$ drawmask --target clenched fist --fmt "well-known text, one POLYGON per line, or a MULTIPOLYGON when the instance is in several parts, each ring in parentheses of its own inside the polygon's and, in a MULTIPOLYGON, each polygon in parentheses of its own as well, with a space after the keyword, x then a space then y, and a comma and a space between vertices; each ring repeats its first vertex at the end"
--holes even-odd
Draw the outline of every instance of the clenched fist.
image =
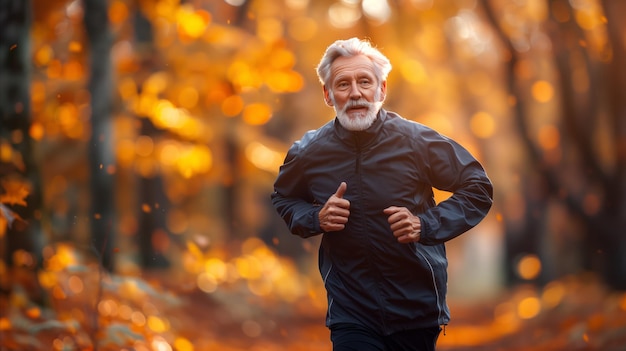
POLYGON ((390 226, 394 236, 397 238, 398 242, 403 243, 416 242, 420 240, 421 234, 421 223, 420 218, 414 215, 405 207, 400 207, 392 206, 383 210, 383 213, 387 215, 390 226))

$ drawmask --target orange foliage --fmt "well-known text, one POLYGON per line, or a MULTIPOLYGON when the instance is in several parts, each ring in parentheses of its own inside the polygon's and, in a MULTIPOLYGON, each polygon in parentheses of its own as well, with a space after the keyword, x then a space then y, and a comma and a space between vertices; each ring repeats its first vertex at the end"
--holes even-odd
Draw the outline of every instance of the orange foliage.
MULTIPOLYGON (((512 53, 502 52, 476 14, 459 2, 415 1, 363 1, 363 7, 344 2, 250 1, 250 7, 230 6, 237 1, 186 2, 177 0, 141 1, 141 10, 152 26, 154 43, 135 42, 131 1, 111 0, 108 15, 116 35, 111 54, 115 77, 112 142, 115 149, 115 165, 106 165, 107 173, 121 175, 120 192, 134 187, 125 170, 147 178, 163 175, 168 198, 178 206, 163 214, 174 239, 160 230, 153 240, 162 251, 178 242, 172 272, 139 272, 131 249, 120 260, 120 275, 103 275, 97 263, 85 260, 72 243, 46 246, 43 265, 36 278, 51 300, 49 310, 34 305, 27 293, 17 288, 0 297, 0 349, 54 349, 107 350, 284 350, 301 351, 331 349, 324 323, 325 295, 319 280, 299 271, 295 259, 281 256, 259 239, 232 240, 226 232, 223 212, 211 213, 197 203, 210 202, 207 207, 223 209, 214 186, 249 184, 270 190, 271 178, 282 161, 288 144, 265 134, 267 128, 282 129, 284 139, 294 139, 289 133, 319 125, 333 114, 323 105, 314 68, 326 44, 346 35, 370 36, 395 63, 389 82, 393 108, 448 135, 464 138, 472 151, 494 155, 500 169, 520 169, 526 166, 508 155, 512 147, 481 148, 483 141, 506 146, 511 138, 510 108, 525 102, 505 93, 499 69, 512 53), (155 130, 147 133, 140 126, 148 119, 155 130), (385 22, 391 2, 395 4, 390 22, 385 22), (240 154, 228 155, 231 146, 240 154)), ((606 290, 597 280, 573 276, 541 287, 521 286, 497 299, 468 305, 450 300, 454 320, 439 340, 439 350, 610 350, 626 344, 626 295, 606 290)), ((41 162, 54 179, 43 179, 50 186, 45 198, 61 218, 70 206, 82 207, 82 196, 71 206, 65 195, 80 188, 84 180, 91 97, 86 92, 89 52, 79 15, 80 2, 44 1, 34 8, 31 99, 33 119, 29 135, 43 145, 41 162)), ((526 86, 540 117, 555 109, 558 84, 540 77, 553 75, 533 58, 543 54, 527 46, 525 35, 545 21, 548 11, 541 1, 499 1, 506 19, 505 30, 528 54, 515 66, 515 77, 526 86)), ((594 0, 571 11, 564 0, 550 3, 557 22, 575 21, 587 35, 580 43, 595 55, 609 58, 604 16, 594 0)), ((5 226, 18 217, 3 204, 25 206, 30 191, 26 182, 2 178, 0 200, 0 239, 4 240, 5 226)), ((525 219, 525 200, 517 182, 510 181, 504 211, 497 212, 498 222, 525 219)), ((547 151, 557 150, 564 139, 554 120, 539 120, 536 129, 537 144, 547 151)), ((522 279, 535 279, 544 268, 536 256, 523 256, 516 269, 522 279)), ((0 160, 23 168, 21 157, 2 139, 0 160)), ((579 93, 589 89, 590 77, 579 67, 571 74, 579 93)), ((587 193, 584 208, 588 214, 596 214, 602 206, 599 194, 587 193)), ((137 224, 136 214, 123 212, 124 234, 134 235, 137 224)), ((35 261, 31 253, 17 252, 14 257, 23 264, 35 261)), ((141 203, 138 208, 145 213, 157 212, 158 204, 141 203)), ((250 218, 266 218, 262 205, 249 204, 259 214, 250 218)), ((437 202, 450 195, 435 191, 437 202)), ((122 203, 135 199, 125 192, 122 203)), ((0 272, 6 278, 7 268, 1 263, 0 272)), ((244 235, 257 235, 256 226, 244 235)), ((500 184, 516 177, 503 176, 500 184)))
POLYGON ((12 205, 17 205, 26 206, 27 204, 25 200, 30 192, 29 185, 25 181, 11 177, 0 179, 0 185, 3 191, 0 195, 0 203, 12 205))

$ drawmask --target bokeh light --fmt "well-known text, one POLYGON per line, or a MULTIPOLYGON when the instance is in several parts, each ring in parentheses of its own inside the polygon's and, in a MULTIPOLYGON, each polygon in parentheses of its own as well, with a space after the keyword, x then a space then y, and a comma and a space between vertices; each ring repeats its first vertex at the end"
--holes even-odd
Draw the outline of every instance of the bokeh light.
POLYGON ((522 257, 517 264, 517 271, 520 277, 526 280, 536 279, 541 272, 542 266, 540 259, 535 255, 530 254, 522 257))
POLYGON ((551 83, 547 81, 541 80, 533 83, 532 88, 532 95, 534 99, 540 102, 547 102, 553 99, 554 95, 554 89, 551 83))
POLYGON ((486 139, 491 137, 495 133, 496 127, 495 121, 493 117, 489 114, 481 111, 476 113, 471 117, 470 122, 470 128, 474 135, 482 139, 486 139))

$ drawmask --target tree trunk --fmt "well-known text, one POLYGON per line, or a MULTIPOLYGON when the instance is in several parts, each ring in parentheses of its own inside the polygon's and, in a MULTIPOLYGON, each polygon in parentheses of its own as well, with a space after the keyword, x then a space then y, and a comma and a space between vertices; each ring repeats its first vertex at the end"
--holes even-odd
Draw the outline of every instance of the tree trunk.
MULTIPOLYGON (((584 176, 585 187, 579 195, 570 190, 564 201, 572 216, 583 222, 583 232, 585 245, 581 248, 585 263, 585 268, 599 273, 612 288, 622 290, 626 289, 626 262, 623 251, 626 246, 626 229, 624 217, 626 206, 624 191, 626 187, 626 159, 624 151, 626 136, 626 104, 625 97, 626 81, 623 63, 626 58, 622 32, 625 28, 620 19, 612 18, 607 22, 608 44, 606 51, 611 53, 610 58, 606 63, 598 59, 583 46, 578 44, 585 37, 578 25, 572 21, 564 23, 554 20, 550 24, 552 41, 554 46, 555 65, 558 73, 562 102, 563 143, 566 143, 566 149, 577 154, 579 159, 579 172, 584 176), (600 135, 605 136, 615 152, 612 162, 606 162, 594 145, 594 139, 600 135), (572 77, 575 70, 583 66, 589 77, 589 89, 583 93, 577 92, 572 77), (585 195, 597 196, 601 203, 597 212, 586 210, 584 204, 585 195), (571 58, 572 52, 584 59, 578 67, 573 66, 571 58), (608 121, 608 128, 601 125, 603 120, 608 121)), ((613 2, 605 1, 604 12, 610 17, 626 9, 623 2, 613 2)), ((551 192, 556 196, 561 189, 554 188, 551 192)))
MULTIPOLYGON (((0 161, 0 178, 13 177, 26 183, 28 187, 28 195, 25 200, 27 205, 11 207, 25 222, 13 222, 6 233, 7 241, 3 249, 4 259, 10 267, 36 270, 41 267, 42 261, 43 236, 41 227, 42 185, 34 157, 34 142, 29 133, 31 121, 30 96, 30 28, 32 20, 29 0, 0 0, 0 143, 8 142, 11 146, 11 152, 17 155, 11 159, 20 159, 21 162, 0 161), (28 253, 33 260, 21 260, 17 262, 13 258, 18 249, 28 253)), ((34 292, 33 298, 41 302, 43 298, 35 275, 33 273, 29 291, 34 292)), ((10 288, 6 286, 1 286, 2 290, 10 288)), ((7 283, 3 278, 0 284, 7 283)))
POLYGON ((84 0, 84 22, 86 29, 90 51, 91 64, 88 88, 91 98, 91 139, 89 145, 89 158, 88 163, 91 179, 91 206, 92 210, 91 229, 93 248, 99 257, 104 268, 110 271, 114 269, 112 250, 115 237, 114 206, 114 159, 112 133, 111 108, 112 102, 112 74, 110 54, 112 43, 108 20, 107 0, 84 0))
MULTIPOLYGON (((137 175, 138 188, 137 215, 139 220, 137 234, 139 257, 142 267, 150 269, 169 267, 170 263, 165 252, 167 246, 161 244, 170 240, 166 237, 172 236, 167 229, 165 217, 169 208, 169 203, 164 190, 163 177, 158 173, 147 176, 137 175), (143 207, 147 206, 148 210, 143 207)), ((154 46, 154 37, 152 25, 138 5, 133 14, 133 22, 135 38, 140 58, 139 73, 136 84, 141 87, 150 74, 158 70, 159 64, 155 59, 158 55, 154 46)), ((151 137, 155 142, 163 132, 157 129, 147 116, 137 116, 140 127, 139 134, 151 137)))
POLYGON ((3 164, 1 177, 19 177, 29 183, 30 188, 26 209, 16 206, 11 208, 29 223, 28 227, 16 225, 9 228, 8 239, 9 243, 8 252, 8 262, 12 263, 13 253, 20 248, 32 252, 35 247, 34 243, 40 241, 35 235, 39 235, 39 210, 41 203, 40 182, 34 166, 32 141, 29 134, 30 120, 29 79, 30 75, 29 62, 30 46, 29 39, 30 17, 28 1, 16 0, 1 0, 0 5, 0 29, 0 48, 0 114, 0 138, 4 141, 8 141, 15 153, 23 159, 23 164, 2 160, 3 164))
POLYGON ((610 124, 612 138, 614 142, 615 158, 615 164, 611 179, 607 187, 605 206, 610 217, 602 223, 607 227, 607 236, 609 255, 605 276, 612 286, 621 290, 626 290, 626 228, 626 68, 624 64, 626 60, 626 25, 621 17, 626 12, 626 2, 620 1, 602 0, 605 15, 608 19, 607 26, 608 39, 611 44, 612 59, 606 64, 604 76, 606 80, 605 92, 608 97, 610 116, 610 124))
MULTIPOLYGON (((559 146, 561 153, 571 157, 563 157, 557 162, 546 162, 546 156, 529 134, 523 96, 517 90, 514 64, 517 54, 490 7, 488 0, 484 0, 483 4, 489 20, 512 57, 509 67, 509 92, 516 97, 516 109, 514 113, 520 135, 525 143, 528 155, 536 172, 541 176, 545 188, 542 192, 544 201, 554 201, 567 210, 569 222, 581 224, 579 230, 583 238, 579 256, 584 258, 575 270, 591 270, 601 275, 609 286, 616 289, 626 289, 626 260, 623 253, 626 248, 625 222, 626 154, 626 94, 626 81, 623 64, 626 56, 623 40, 624 26, 619 19, 611 18, 624 10, 624 2, 604 1, 605 13, 609 18, 607 25, 610 56, 604 53, 611 60, 602 60, 602 53, 595 52, 580 43, 586 40, 584 31, 574 22, 575 12, 570 6, 570 21, 559 21, 552 19, 545 23, 546 33, 551 39, 556 75, 555 85, 560 94, 560 113, 558 125, 561 138, 559 146), (615 155, 600 155, 597 146, 598 136, 606 137, 615 151, 615 155), (573 74, 576 70, 585 72, 589 81, 589 89, 583 90, 577 89, 573 74), (578 187, 568 187, 567 182, 573 170, 579 178, 578 187), (592 208, 585 203, 590 199, 598 202, 597 208, 592 208), (608 129, 603 120, 608 121, 608 129), (579 59, 574 62, 572 56, 579 59)), ((567 253, 554 248, 544 250, 544 256, 563 258, 567 253)), ((557 235, 544 229, 546 235, 557 235)), ((552 8, 554 1, 550 1, 547 7, 552 8)))

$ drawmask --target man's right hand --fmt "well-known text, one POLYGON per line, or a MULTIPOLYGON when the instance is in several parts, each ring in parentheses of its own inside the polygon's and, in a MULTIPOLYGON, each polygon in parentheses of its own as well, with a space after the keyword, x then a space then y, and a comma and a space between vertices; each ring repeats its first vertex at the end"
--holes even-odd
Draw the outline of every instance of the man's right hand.
POLYGON ((343 230, 350 214, 349 207, 350 209, 350 202, 346 199, 343 198, 347 188, 347 183, 342 182, 335 193, 330 197, 319 212, 319 219, 320 227, 323 232, 328 232, 343 230))

